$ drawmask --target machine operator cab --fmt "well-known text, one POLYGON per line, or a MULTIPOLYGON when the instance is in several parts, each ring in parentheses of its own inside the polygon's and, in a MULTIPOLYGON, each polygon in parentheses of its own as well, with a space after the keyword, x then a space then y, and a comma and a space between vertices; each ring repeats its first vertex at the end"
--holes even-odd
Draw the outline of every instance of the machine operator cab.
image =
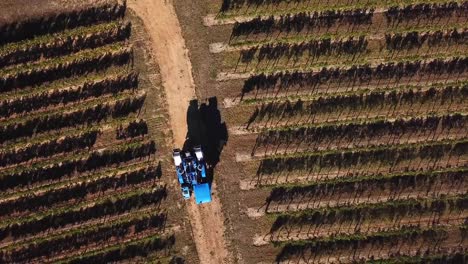
POLYGON ((192 152, 188 151, 182 151, 178 149, 174 149, 173 154, 174 163, 176 167, 176 171, 179 183, 181 186, 182 195, 185 199, 189 199, 192 191, 194 193, 196 204, 206 203, 211 201, 211 192, 209 183, 207 182, 206 171, 206 162, 205 164, 203 153, 200 147, 195 147, 192 152))

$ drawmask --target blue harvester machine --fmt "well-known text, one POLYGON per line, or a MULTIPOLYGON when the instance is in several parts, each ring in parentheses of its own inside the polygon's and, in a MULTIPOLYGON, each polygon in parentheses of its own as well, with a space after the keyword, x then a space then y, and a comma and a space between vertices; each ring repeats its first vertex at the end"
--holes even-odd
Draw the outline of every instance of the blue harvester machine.
POLYGON ((209 184, 207 181, 206 170, 206 162, 205 164, 203 153, 200 147, 195 147, 192 152, 175 149, 173 152, 173 157, 176 169, 178 180, 181 186, 182 195, 185 199, 189 199, 192 191, 194 193, 196 204, 207 203, 211 201, 211 192, 209 184))

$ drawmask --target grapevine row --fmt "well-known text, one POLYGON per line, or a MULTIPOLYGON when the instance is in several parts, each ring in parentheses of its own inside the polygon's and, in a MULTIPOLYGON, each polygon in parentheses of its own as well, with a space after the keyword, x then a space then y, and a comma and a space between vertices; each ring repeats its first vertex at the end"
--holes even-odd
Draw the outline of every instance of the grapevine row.
POLYGON ((356 39, 352 38, 341 40, 337 40, 333 41, 329 38, 318 40, 311 40, 307 42, 297 43, 291 44, 287 43, 271 44, 264 45, 260 47, 256 46, 249 49, 241 51, 241 60, 243 63, 247 63, 251 61, 255 58, 260 62, 266 59, 269 60, 275 60, 281 57, 296 58, 300 57, 305 53, 312 57, 324 56, 324 55, 328 56, 332 54, 339 54, 343 53, 348 54, 352 54, 364 52, 367 50, 368 40, 363 36, 356 39))
POLYGON ((141 120, 136 120, 131 122, 125 127, 119 126, 116 131, 116 137, 117 139, 121 139, 134 138, 134 137, 146 135, 148 132, 148 126, 145 120, 139 119, 141 120))
POLYGON ((55 90, 51 92, 49 91, 44 91, 40 93, 28 95, 6 101, 0 101, 0 117, 7 117, 13 114, 21 114, 49 106, 52 106, 62 104, 64 105, 73 102, 90 98, 97 97, 107 94, 113 94, 137 87, 138 77, 137 73, 129 73, 125 75, 119 75, 96 81, 89 81, 71 88, 72 89, 55 90))
POLYGON ((285 90, 289 87, 314 87, 321 84, 334 83, 340 83, 343 85, 347 82, 351 82, 355 85, 368 83, 373 79, 383 80, 388 79, 400 79, 406 77, 412 77, 421 74, 431 74, 435 75, 452 74, 460 74, 465 72, 468 67, 468 58, 464 57, 457 57, 448 60, 438 59, 423 62, 419 61, 398 62, 382 63, 374 67, 367 65, 354 65, 348 69, 337 67, 324 68, 318 72, 303 72, 299 71, 289 72, 280 72, 267 75, 263 73, 249 77, 245 82, 242 91, 242 95, 257 89, 263 91, 277 89, 280 91, 285 90))
POLYGON ((393 109, 408 106, 421 105, 430 103, 440 105, 455 103, 463 103, 468 97, 468 85, 464 84, 459 86, 448 86, 443 88, 433 87, 426 90, 419 90, 415 91, 412 89, 405 90, 377 91, 372 91, 368 93, 358 93, 322 96, 309 101, 304 101, 300 99, 296 101, 273 102, 265 103, 258 107, 249 119, 249 124, 273 118, 278 118, 280 119, 297 115, 313 115, 323 113, 328 113, 337 112, 345 110, 352 111, 357 111, 378 109, 387 106, 393 109))
POLYGON ((409 264, 449 264, 468 263, 468 253, 464 252, 447 252, 449 253, 431 255, 427 256, 402 256, 400 255, 390 259, 382 259, 374 261, 372 260, 365 262, 371 264, 400 264, 404 263, 409 264))
MULTIPOLYGON (((286 10, 290 8, 296 10, 299 8, 303 8, 310 7, 310 3, 306 0, 223 0, 222 3, 220 12, 229 15, 233 10, 235 15, 235 9, 244 9, 242 8, 250 9, 250 7, 255 6, 255 8, 252 8, 254 12, 263 11, 263 9, 269 10, 273 7, 281 6, 281 10, 286 10)), ((384 8, 388 5, 400 4, 400 1, 390 1, 368 0, 364 1, 360 0, 354 0, 350 2, 337 1, 339 2, 320 2, 314 3, 313 8, 330 8, 330 6, 336 9, 347 8, 351 6, 354 7, 363 7, 361 6, 378 8, 379 7, 384 8)), ((413 5, 426 1, 416 0, 409 0, 404 2, 413 5)))
POLYGON ((236 37, 244 35, 263 33, 271 33, 275 31, 290 32, 292 31, 299 32, 303 30, 310 30, 317 27, 330 27, 337 23, 356 24, 370 24, 375 10, 357 9, 355 10, 333 10, 313 13, 303 12, 295 14, 282 15, 278 18, 271 16, 265 19, 260 17, 254 19, 246 22, 236 22, 232 31, 232 36, 236 37))
POLYGON ((127 6, 116 3, 104 3, 106 4, 89 7, 84 9, 67 12, 52 16, 33 18, 9 24, 0 25, 0 45, 5 43, 19 41, 40 35, 49 34, 67 29, 74 28, 81 26, 86 26, 102 22, 115 20, 123 17, 127 6))
POLYGON ((48 207, 56 203, 85 197, 88 195, 103 192, 107 190, 111 190, 148 181, 157 179, 160 175, 157 167, 150 166, 147 167, 125 172, 118 175, 111 175, 111 177, 104 177, 91 181, 85 181, 72 185, 67 185, 60 188, 50 189, 44 192, 35 194, 28 193, 13 200, 1 201, 0 204, 0 216, 8 215, 14 212, 25 211, 34 211, 44 207, 48 207))
POLYGON ((101 241, 126 237, 131 233, 138 234, 149 229, 156 229, 161 228, 164 224, 165 218, 164 214, 159 213, 123 221, 122 220, 103 226, 93 227, 85 230, 79 229, 74 232, 62 235, 49 237, 22 246, 8 251, 3 250, 0 254, 0 260, 7 262, 21 262, 55 253, 62 253, 65 251, 73 249, 77 250, 84 246, 101 241))
MULTIPOLYGON (((352 251, 369 246, 379 246, 404 243, 403 244, 410 242, 415 243, 418 241, 424 241, 427 243, 430 241, 439 242, 446 240, 449 235, 447 230, 443 228, 438 228, 422 229, 415 227, 407 227, 397 231, 381 232, 369 235, 362 235, 338 236, 327 239, 321 239, 308 241, 290 242, 285 245, 277 257, 277 261, 284 261, 291 258, 309 253, 314 255, 331 253, 343 250, 348 250, 352 251)), ((428 243, 428 248, 437 247, 438 243, 428 243)))
MULTIPOLYGON (((367 36, 360 36, 334 40, 329 37, 321 39, 313 39, 297 43, 281 42, 254 46, 240 51, 240 56, 239 60, 243 63, 250 63, 255 59, 258 63, 266 60, 278 60, 281 58, 285 58, 297 60, 305 55, 311 58, 316 58, 322 56, 340 55, 345 54, 349 55, 370 52, 369 45, 369 41, 367 36)), ((414 31, 402 33, 385 34, 385 48, 390 51, 419 48, 426 44, 430 47, 441 45, 445 43, 447 45, 462 45, 468 40, 468 33, 465 28, 459 32, 456 28, 448 31, 443 31, 439 30, 435 31, 423 32, 414 31)))
POLYGON ((82 133, 95 130, 101 133, 105 133, 112 129, 115 129, 115 127, 121 125, 125 126, 134 121, 135 119, 133 115, 127 115, 129 116, 120 117, 116 119, 109 119, 99 123, 90 123, 85 126, 73 127, 68 127, 58 130, 47 131, 40 133, 34 134, 34 137, 22 137, 14 139, 3 144, 3 150, 6 151, 17 148, 23 148, 30 144, 40 143, 43 142, 60 138, 60 137, 76 135, 82 133))
POLYGON ((156 152, 155 142, 151 141, 150 142, 138 143, 120 146, 114 149, 107 149, 103 151, 96 151, 92 152, 88 155, 83 155, 75 157, 69 157, 50 163, 39 163, 32 167, 3 171, 0 175, 0 190, 5 190, 21 186, 24 186, 38 182, 60 179, 67 176, 71 176, 75 173, 81 173, 98 169, 103 167, 110 166, 126 162, 138 158, 143 158, 156 152))
POLYGON ((322 168, 327 167, 348 167, 360 164, 361 165, 379 162, 395 165, 401 162, 418 158, 436 160, 441 158, 449 153, 454 156, 459 157, 468 153, 468 141, 450 141, 446 142, 439 142, 427 144, 410 144, 394 147, 388 147, 384 148, 380 147, 368 148, 357 151, 356 150, 334 151, 322 153, 318 152, 309 154, 302 154, 298 156, 272 157, 264 159, 261 161, 257 171, 257 175, 278 173, 284 171, 309 170, 318 167, 322 168))
POLYGON ((130 36, 130 24, 126 24, 110 23, 112 24, 99 25, 96 27, 74 30, 65 34, 60 34, 53 36, 45 36, 38 40, 24 41, 24 43, 16 43, 3 47, 0 51, 0 67, 4 67, 9 65, 23 63, 40 59, 41 58, 48 58, 62 56, 85 49, 91 49, 115 42, 123 41, 130 36))
MULTIPOLYGON (((392 136, 401 137, 405 135, 412 134, 418 135, 427 133, 428 131, 432 133, 439 129, 441 134, 453 129, 460 129, 467 128, 468 120, 467 115, 453 114, 455 115, 415 117, 408 119, 397 119, 393 121, 383 120, 371 121, 359 123, 350 123, 334 125, 335 124, 329 124, 318 126, 309 126, 296 128, 278 129, 274 130, 270 129, 258 135, 254 149, 262 146, 288 144, 313 143, 317 147, 322 143, 337 141, 344 139, 352 142, 356 141, 376 139, 377 138, 381 139, 385 136, 392 136)), ((381 140, 375 144, 385 144, 385 141, 381 140)))
POLYGON ((125 47, 121 43, 117 43, 93 49, 81 51, 68 56, 54 58, 40 62, 26 65, 20 64, 5 68, 0 71, 0 92, 6 92, 15 89, 21 89, 28 86, 37 85, 67 77, 73 76, 100 70, 115 65, 122 65, 127 64, 131 57, 131 48, 125 47))
POLYGON ((89 253, 82 254, 57 262, 58 264, 62 264, 66 263, 73 264, 100 263, 104 263, 110 261, 115 262, 121 260, 140 256, 144 257, 155 251, 166 249, 170 249, 175 243, 175 237, 172 235, 166 238, 162 238, 155 236, 151 236, 140 240, 136 239, 125 243, 120 243, 114 246, 89 252, 89 253))
POLYGON ((0 152, 0 167, 19 163, 30 160, 34 158, 45 157, 60 153, 64 153, 87 148, 91 148, 95 143, 98 135, 98 131, 90 131, 77 135, 71 136, 67 136, 62 138, 40 143, 33 144, 28 146, 27 147, 6 152, 0 152))
POLYGON ((431 190, 436 187, 451 185, 451 189, 459 186, 463 189, 468 173, 465 169, 459 171, 452 171, 436 173, 417 173, 411 174, 377 175, 360 178, 347 178, 340 180, 328 182, 318 182, 307 185, 301 185, 282 187, 274 187, 267 199, 267 203, 276 202, 290 202, 295 199, 304 199, 309 200, 314 197, 323 197, 336 195, 337 192, 339 195, 354 194, 352 198, 356 198, 367 192, 374 190, 378 190, 383 193, 386 191, 401 193, 406 189, 411 189, 414 193, 419 187, 426 191, 431 190))
POLYGON ((55 112, 51 114, 35 116, 22 119, 18 123, 12 122, 5 124, 0 124, 0 143, 20 137, 29 137, 36 133, 59 129, 72 126, 77 126, 83 124, 89 124, 93 122, 99 122, 109 117, 115 117, 113 118, 124 116, 139 110, 144 102, 145 96, 134 97, 136 98, 127 98, 112 102, 103 103, 73 110, 69 112, 55 112))
POLYGON ((429 47, 439 45, 445 43, 448 45, 459 44, 463 44, 467 42, 468 38, 468 31, 464 29, 459 30, 453 29, 448 31, 444 31, 438 30, 434 32, 419 32, 417 31, 407 32, 403 34, 399 33, 385 34, 386 49, 391 50, 398 50, 418 48, 422 47, 426 42, 429 47))
MULTIPOLYGON (((149 159, 144 161, 122 165, 117 168, 111 166, 107 168, 99 169, 96 172, 84 173, 76 177, 71 177, 51 182, 47 182, 35 184, 32 186, 20 187, 2 192, 0 195, 0 203, 7 203, 12 200, 25 198, 34 195, 39 196, 43 193, 47 193, 54 189, 70 188, 81 183, 83 181, 90 183, 95 181, 99 181, 105 178, 114 177, 116 178, 123 173, 134 171, 153 166, 154 160, 149 159)), ((161 168, 161 164, 158 164, 157 167, 155 177, 159 179, 162 173, 161 168)))
POLYGON ((388 23, 399 23, 408 21, 412 20, 427 19, 435 19, 443 17, 454 16, 459 16, 466 17, 466 13, 468 10, 468 2, 459 3, 453 1, 448 3, 422 3, 413 5, 409 5, 404 7, 394 6, 389 8, 385 14, 387 19, 388 23))
POLYGON ((313 225, 318 226, 327 224, 360 223, 370 220, 374 220, 381 221, 387 219, 394 221, 398 218, 419 216, 426 213, 439 215, 447 211, 452 212, 460 212, 468 209, 468 197, 465 195, 447 198, 427 199, 411 199, 392 201, 374 204, 361 204, 350 206, 335 207, 316 209, 309 209, 296 213, 283 213, 276 216, 269 232, 273 233, 286 226, 290 226, 313 225))
POLYGON ((167 192, 165 187, 156 189, 152 188, 133 191, 120 194, 113 194, 95 201, 91 206, 87 200, 72 207, 68 207, 65 209, 47 211, 36 215, 32 215, 26 218, 17 219, 14 221, 6 221, 0 225, 0 241, 10 236, 17 238, 39 233, 51 229, 56 229, 71 224, 78 223, 111 215, 119 214, 128 211, 146 206, 160 203, 162 199, 165 199, 167 192))
MULTIPOLYGON (((363 9, 359 8, 350 10, 330 10, 318 12, 303 12, 292 14, 281 15, 277 17, 273 16, 266 18, 258 17, 245 22, 235 22, 232 32, 232 37, 238 37, 244 35, 264 33, 269 34, 276 31, 283 32, 294 32, 309 31, 319 27, 324 27, 329 28, 339 23, 350 25, 371 25, 374 15, 375 8, 363 9)), ((384 11, 384 15, 387 19, 387 23, 391 24, 404 21, 413 21, 419 19, 434 19, 442 17, 449 17, 464 16, 468 8, 468 3, 465 2, 461 4, 454 2, 442 3, 409 5, 404 7, 400 7, 396 6, 388 8, 388 10, 384 11)))

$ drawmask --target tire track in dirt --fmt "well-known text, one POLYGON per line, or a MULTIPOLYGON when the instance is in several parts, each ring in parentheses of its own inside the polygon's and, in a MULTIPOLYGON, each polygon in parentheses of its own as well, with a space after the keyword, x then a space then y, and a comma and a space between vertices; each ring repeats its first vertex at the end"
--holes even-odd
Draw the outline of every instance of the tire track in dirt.
MULTIPOLYGON (((152 51, 159 66, 165 91, 173 136, 173 143, 175 147, 182 147, 186 139, 187 132, 186 113, 189 101, 196 98, 195 86, 192 74, 192 69, 178 19, 172 1, 162 0, 129 0, 127 4, 142 20, 152 40, 152 51)), ((199 205, 197 206, 193 200, 187 202, 187 210, 200 263, 209 264, 231 263, 224 236, 224 219, 219 198, 214 195, 211 203, 199 205)), ((212 191, 216 193, 216 184, 213 182, 212 191)))

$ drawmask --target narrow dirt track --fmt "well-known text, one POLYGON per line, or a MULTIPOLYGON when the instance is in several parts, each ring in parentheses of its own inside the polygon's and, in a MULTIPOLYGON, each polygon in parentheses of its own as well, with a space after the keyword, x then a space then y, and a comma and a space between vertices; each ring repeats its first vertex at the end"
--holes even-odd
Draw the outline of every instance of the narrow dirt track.
MULTIPOLYGON (((142 20, 151 38, 152 44, 152 51, 159 66, 165 90, 173 137, 174 147, 182 147, 185 141, 187 133, 186 111, 189 105, 189 101, 196 98, 195 87, 192 75, 192 69, 178 19, 171 1, 165 0, 129 0, 127 4, 142 20)), ((207 264, 231 263, 224 238, 224 219, 219 198, 214 195, 211 203, 197 206, 193 200, 187 202, 187 210, 191 225, 200 263, 207 264)), ((215 192, 216 187, 213 183, 213 190, 215 192)))

